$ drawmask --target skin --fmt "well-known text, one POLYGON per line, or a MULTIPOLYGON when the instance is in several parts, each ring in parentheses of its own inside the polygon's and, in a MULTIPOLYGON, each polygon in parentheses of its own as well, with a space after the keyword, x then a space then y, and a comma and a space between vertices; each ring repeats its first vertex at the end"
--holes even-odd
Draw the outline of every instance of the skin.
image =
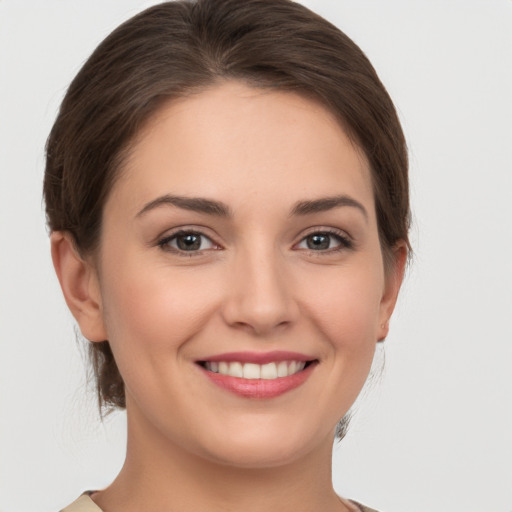
POLYGON ((386 275, 379 241, 370 173, 366 159, 329 112, 314 102, 292 93, 254 89, 237 82, 224 82, 203 92, 165 104, 139 135, 105 206, 99 253, 83 259, 75 253, 68 233, 52 233, 52 255, 66 300, 85 337, 92 341, 109 340, 127 389, 128 445, 126 464, 112 485, 92 497, 105 512, 145 510, 181 511, 348 510, 332 490, 331 459, 335 425, 355 401, 368 375, 377 342, 385 338, 402 278, 406 252, 402 243, 395 248, 395 268, 386 275), (195 362, 219 353, 239 351, 265 352, 274 350, 299 351, 319 361, 307 381, 299 387, 273 399, 243 398, 213 385, 195 362), (148 209, 147 204, 164 195, 206 198, 224 203, 231 212, 230 218, 164 204, 148 209), (333 196, 348 196, 362 207, 346 205, 308 214, 290 215, 295 203, 333 196), (164 245, 158 243, 178 228, 203 233, 202 250, 177 253, 176 238, 164 245), (327 249, 310 248, 311 234, 332 230, 351 242, 350 248, 336 236, 326 236, 327 249))

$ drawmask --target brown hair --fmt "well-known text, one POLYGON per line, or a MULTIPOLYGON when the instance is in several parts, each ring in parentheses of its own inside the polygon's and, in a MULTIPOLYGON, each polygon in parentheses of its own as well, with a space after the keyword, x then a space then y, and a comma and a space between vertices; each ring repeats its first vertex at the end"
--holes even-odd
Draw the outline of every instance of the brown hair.
MULTIPOLYGON (((241 80, 252 86, 292 91, 315 99, 336 115, 349 135, 365 153, 371 168, 380 240, 385 262, 389 260, 396 242, 403 241, 408 245, 409 206, 406 145, 393 103, 370 63, 358 46, 332 24, 301 5, 289 0, 180 0, 160 4, 143 11, 114 30, 98 47, 84 65, 70 85, 48 139, 44 191, 48 224, 51 231, 64 230, 72 234, 78 251, 82 254, 92 253, 99 244, 103 206, 117 175, 125 154, 135 136, 163 102, 227 79, 241 80)), ((108 342, 90 344, 100 407, 125 407, 124 386, 108 342)))

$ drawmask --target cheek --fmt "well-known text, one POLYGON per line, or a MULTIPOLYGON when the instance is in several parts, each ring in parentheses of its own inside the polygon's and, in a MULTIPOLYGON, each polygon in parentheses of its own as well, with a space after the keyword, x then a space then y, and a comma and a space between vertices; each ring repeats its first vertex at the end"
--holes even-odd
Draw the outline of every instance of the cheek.
POLYGON ((376 343, 379 318, 380 302, 382 294, 383 278, 378 265, 368 265, 356 267, 335 269, 332 273, 321 275, 315 280, 315 289, 310 291, 304 305, 310 312, 310 316, 316 320, 317 326, 334 347, 342 347, 347 350, 354 351, 364 350, 376 343))
POLYGON ((215 280, 203 278, 188 271, 178 270, 162 267, 151 270, 134 270, 132 265, 127 265, 123 268, 119 267, 109 276, 103 296, 105 323, 110 342, 120 365, 126 360, 128 364, 139 356, 152 360, 156 364, 161 356, 171 353, 176 357, 180 356, 179 347, 201 330, 213 311, 217 306, 219 298, 214 285, 215 280))

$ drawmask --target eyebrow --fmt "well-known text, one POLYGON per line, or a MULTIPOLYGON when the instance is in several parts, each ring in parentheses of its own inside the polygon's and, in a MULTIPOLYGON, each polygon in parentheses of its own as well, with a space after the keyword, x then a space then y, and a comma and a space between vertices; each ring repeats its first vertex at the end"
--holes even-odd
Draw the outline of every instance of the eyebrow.
MULTIPOLYGON (((142 216, 148 212, 164 205, 168 205, 205 214, 228 218, 233 216, 231 210, 226 204, 219 201, 204 198, 179 196, 166 194, 155 199, 146 204, 136 215, 136 217, 142 216)), ((303 216, 328 211, 340 207, 353 207, 359 209, 367 221, 368 213, 364 206, 358 201, 347 195, 337 195, 311 200, 298 201, 291 210, 290 216, 303 216)))
POLYGON ((362 213, 366 220, 368 220, 368 213, 364 206, 358 201, 347 195, 339 195, 335 196, 325 197, 314 200, 301 201, 295 204, 291 212, 291 216, 298 215, 307 215, 326 211, 340 207, 353 207, 357 209, 362 213))
POLYGON ((229 207, 221 202, 199 197, 190 197, 170 195, 166 194, 153 200, 148 203, 137 213, 136 217, 140 217, 149 211, 164 205, 169 205, 178 207, 184 209, 221 217, 231 217, 232 215, 229 207))

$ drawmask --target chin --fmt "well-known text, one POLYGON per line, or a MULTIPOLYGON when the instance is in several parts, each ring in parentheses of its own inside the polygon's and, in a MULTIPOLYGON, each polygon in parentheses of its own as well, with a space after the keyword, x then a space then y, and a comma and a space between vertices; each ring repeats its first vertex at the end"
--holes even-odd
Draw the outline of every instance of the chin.
POLYGON ((218 436, 212 435, 207 446, 204 446, 203 456, 216 463, 243 468, 252 468, 256 469, 276 467, 291 464, 295 461, 306 457, 308 453, 318 450, 320 445, 332 447, 334 435, 334 429, 328 432, 319 433, 305 427, 302 422, 302 428, 298 425, 282 427, 266 425, 258 427, 254 425, 243 428, 238 428, 234 431, 225 428, 218 436))

